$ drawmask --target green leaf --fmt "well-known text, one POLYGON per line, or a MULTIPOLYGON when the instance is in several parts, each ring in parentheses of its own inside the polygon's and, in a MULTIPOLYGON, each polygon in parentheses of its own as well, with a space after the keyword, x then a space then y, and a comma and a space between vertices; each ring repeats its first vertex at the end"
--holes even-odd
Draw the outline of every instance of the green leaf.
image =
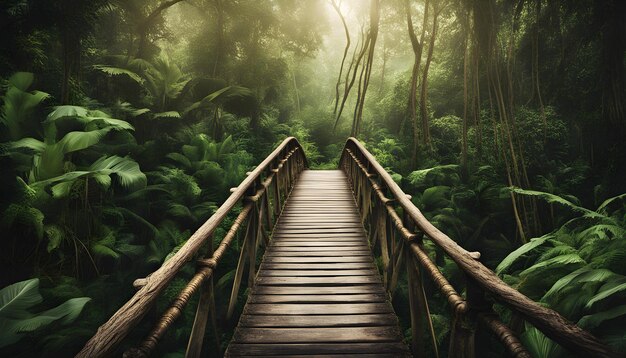
POLYGON ((29 72, 16 72, 9 78, 8 82, 13 86, 18 89, 22 91, 27 91, 32 84, 34 80, 34 74, 29 72))
POLYGON ((53 185, 51 189, 52 195, 55 199, 58 199, 67 197, 70 193, 72 188, 75 181, 64 181, 66 182, 61 182, 57 184, 53 185))
POLYGON ((56 145, 61 148, 61 151, 65 154, 85 149, 92 146, 96 144, 107 134, 114 128, 112 127, 106 127, 106 128, 85 132, 79 131, 75 131, 67 133, 56 145))
POLYGON ((32 138, 24 138, 17 141, 11 143, 9 147, 12 148, 25 148, 33 150, 37 152, 41 152, 45 149, 46 145, 45 143, 36 139, 32 138))
POLYGON ((126 76, 136 82, 140 84, 144 84, 144 79, 140 75, 133 71, 117 67, 108 66, 104 65, 94 65, 93 68, 106 74, 110 76, 126 76))
POLYGON ((558 267, 563 267, 573 265, 575 266, 585 264, 585 261, 576 254, 567 254, 563 255, 560 255, 544 261, 542 261, 526 269, 519 274, 520 277, 527 277, 536 275, 546 269, 552 270, 558 267))
POLYGON ((116 243, 116 238, 114 233, 110 231, 104 237, 97 241, 92 244, 90 250, 94 255, 104 257, 111 257, 115 259, 119 259, 120 255, 114 248, 116 243))
POLYGON ((191 168, 192 166, 191 161, 184 155, 180 153, 170 153, 166 155, 166 158, 170 159, 175 162, 180 166, 182 166, 185 168, 191 168))
POLYGON ((145 187, 147 183, 147 177, 140 169, 139 165, 133 160, 127 157, 110 156, 112 157, 103 157, 99 159, 90 166, 90 170, 104 174, 115 174, 117 177, 120 184, 124 187, 131 190, 137 190, 145 187))
POLYGON ((134 127, 128 122, 123 120, 106 117, 85 117, 90 122, 96 123, 104 127, 109 126, 113 127, 116 129, 134 131, 134 127))
POLYGON ((623 283, 615 285, 614 286, 604 290, 605 285, 600 288, 599 293, 592 297, 589 301, 585 307, 590 310, 593 306, 602 301, 614 295, 623 293, 626 289, 626 282, 623 283))
POLYGON ((65 237, 65 233, 58 226, 54 225, 47 225, 45 228, 45 232, 48 239, 47 252, 50 253, 59 248, 65 237))
POLYGON ((14 328, 19 332, 31 332, 60 319, 60 324, 68 324, 74 321, 82 311, 85 304, 91 300, 89 297, 81 297, 79 298, 73 298, 68 300, 56 307, 40 313, 33 317, 14 322, 14 328))
POLYGON ((81 106, 65 105, 61 105, 63 106, 58 106, 49 114, 44 122, 45 123, 53 122, 59 119, 69 117, 87 117, 89 110, 86 108, 81 106))
POLYGON ((531 239, 531 241, 523 245, 511 253, 505 258, 502 261, 496 268, 496 273, 500 275, 501 274, 509 269, 519 258, 545 243, 549 239, 555 238, 552 234, 548 234, 541 237, 531 239))
POLYGON ((547 301, 558 295, 564 288, 573 286, 581 283, 596 282, 603 282, 616 275, 612 271, 604 269, 593 269, 589 266, 585 266, 563 277, 557 281, 543 297, 541 301, 547 301))
POLYGON ((613 202, 617 200, 622 200, 626 199, 626 193, 607 199, 600 205, 596 211, 599 213, 603 214, 607 214, 606 210, 608 206, 609 205, 613 202))
POLYGON ((111 178, 109 175, 105 174, 94 174, 93 176, 94 180, 106 190, 110 187, 111 183, 111 178))
POLYGON ((538 329, 527 324, 525 332, 522 334, 521 339, 525 346, 533 358, 551 358, 557 356, 562 349, 557 344, 547 337, 540 331, 538 329))
POLYGON ((141 109, 137 109, 131 112, 131 114, 133 117, 137 117, 146 113, 149 113, 150 111, 151 110, 147 108, 143 108, 141 109))
POLYGON ((0 317, 5 318, 21 319, 29 316, 30 314, 27 310, 43 301, 42 297, 39 293, 39 279, 35 278, 10 285, 0 290, 0 317))
POLYGON ((549 193, 539 191, 520 189, 522 188, 511 187, 510 190, 515 193, 528 196, 536 196, 544 200, 549 203, 555 203, 566 207, 574 211, 585 215, 591 217, 604 217, 600 214, 580 206, 576 205, 569 201, 559 196, 549 193))
POLYGON ((419 170, 411 172, 407 177, 407 179, 412 185, 417 186, 421 184, 426 178, 429 173, 447 172, 459 169, 459 165, 453 164, 449 164, 447 165, 435 166, 435 167, 419 170))
POLYGON ((626 305, 618 305, 620 306, 613 307, 605 311, 604 311, 590 315, 583 316, 578 322, 577 325, 587 330, 592 330, 600 325, 604 322, 618 317, 626 315, 626 305))
POLYGON ((155 113, 154 116, 155 119, 166 118, 181 118, 181 116, 179 112, 175 111, 166 111, 168 112, 163 112, 155 113))

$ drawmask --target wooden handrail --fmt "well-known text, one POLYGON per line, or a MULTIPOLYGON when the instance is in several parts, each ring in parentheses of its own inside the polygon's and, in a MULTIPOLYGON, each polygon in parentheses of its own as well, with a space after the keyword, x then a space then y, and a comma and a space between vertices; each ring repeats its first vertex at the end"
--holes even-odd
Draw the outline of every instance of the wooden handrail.
MULTIPOLYGON (((149 311, 160 294, 185 264, 191 261, 231 210, 244 199, 254 202, 267 192, 268 183, 262 183, 262 175, 275 177, 282 170, 287 170, 286 174, 275 180, 275 205, 280 205, 281 189, 288 193, 288 186, 293 185, 298 174, 307 164, 302 147, 294 137, 287 138, 250 173, 215 212, 188 240, 183 247, 157 270, 144 279, 139 281, 141 289, 128 301, 105 323, 97 331, 77 355, 77 357, 99 357, 111 355, 118 345, 149 311), (282 189, 279 182, 284 184, 282 189)), ((157 327, 144 343, 150 350, 163 332, 178 315, 191 294, 210 276, 233 237, 233 232, 222 243, 210 259, 203 261, 207 264, 202 266, 163 318, 163 327, 157 327)), ((249 204, 237 222, 235 230, 252 209, 249 204)), ((265 195, 265 204, 269 207, 269 197, 265 195)), ((266 216, 271 214, 266 211, 266 216)))
MULTIPOLYGON (((505 283, 491 270, 486 267, 478 260, 479 255, 467 251, 430 223, 368 150, 355 138, 350 137, 347 141, 343 150, 339 166, 345 170, 352 181, 357 203, 367 202, 361 210, 371 210, 370 198, 363 199, 358 196, 372 195, 363 188, 368 186, 376 192, 375 198, 387 208, 373 208, 377 212, 385 210, 388 214, 388 219, 376 219, 375 230, 381 230, 381 220, 388 220, 410 245, 417 261, 429 260, 425 254, 420 254, 420 245, 416 245, 416 235, 407 230, 407 226, 413 226, 427 237, 445 252, 465 274, 475 289, 480 290, 479 296, 483 299, 486 292, 491 297, 519 314, 550 338, 575 354, 587 357, 618 357, 618 355, 591 334, 571 322, 555 311, 540 305, 505 283), (392 205, 402 209, 406 220, 400 220, 392 205), (384 191, 390 194, 392 198, 385 198, 384 191)), ((505 325, 494 317, 480 318, 501 340, 509 351, 517 356, 527 356, 513 332, 505 325)), ((425 271, 433 277, 439 288, 454 305, 457 314, 464 314, 465 304, 458 304, 458 295, 442 276, 432 271, 435 265, 425 266, 425 271)), ((389 261, 388 252, 383 252, 383 262, 389 261)), ((393 263, 389 263, 393 276, 397 276, 393 263)), ((477 306, 468 299, 469 310, 477 306)), ((381 246, 386 251, 388 246, 381 246)))

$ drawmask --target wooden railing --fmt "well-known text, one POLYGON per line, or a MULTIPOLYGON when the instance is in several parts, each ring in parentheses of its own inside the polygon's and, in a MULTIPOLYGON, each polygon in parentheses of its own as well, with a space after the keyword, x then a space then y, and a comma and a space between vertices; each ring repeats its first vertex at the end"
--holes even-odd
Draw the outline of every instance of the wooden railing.
POLYGON ((362 144, 354 138, 348 138, 339 163, 351 183, 362 220, 369 234, 372 250, 379 248, 383 264, 383 275, 386 288, 392 295, 395 290, 402 270, 406 266, 411 317, 412 351, 416 357, 424 356, 423 342, 430 336, 435 353, 438 357, 435 334, 423 285, 424 276, 428 277, 447 300, 453 315, 449 352, 449 357, 475 357, 474 338, 477 330, 486 327, 504 346, 509 355, 516 357, 530 357, 514 331, 508 327, 492 309, 494 301, 503 304, 573 354, 588 357, 617 357, 618 355, 592 335, 567 320, 557 312, 540 305, 506 284, 492 271, 480 263, 480 253, 467 251, 431 224, 362 144), (429 239, 451 258, 465 275, 466 293, 464 297, 452 286, 424 251, 423 239, 429 239))
POLYGON ((302 148, 295 138, 291 137, 284 140, 258 167, 248 174, 246 179, 236 188, 231 189, 232 194, 214 214, 192 235, 183 247, 157 270, 144 279, 139 279, 134 282, 139 291, 109 319, 86 344, 76 357, 99 357, 113 355, 122 341, 154 305, 158 297, 184 265, 197 258, 196 273, 164 313, 148 336, 137 347, 124 352, 125 357, 139 357, 148 356, 154 349, 167 330, 180 315, 191 297, 196 291, 200 291, 200 298, 187 349, 186 357, 200 357, 205 329, 210 317, 214 327, 216 316, 213 289, 213 272, 240 229, 247 222, 243 241, 240 252, 228 308, 227 318, 233 314, 246 262, 249 268, 249 286, 252 286, 256 271, 257 248, 269 240, 269 233, 282 209, 282 205, 302 170, 308 165, 302 148), (242 208, 236 219, 215 250, 212 246, 212 234, 231 210, 240 204, 242 208), (209 250, 205 258, 196 257, 203 246, 209 250))

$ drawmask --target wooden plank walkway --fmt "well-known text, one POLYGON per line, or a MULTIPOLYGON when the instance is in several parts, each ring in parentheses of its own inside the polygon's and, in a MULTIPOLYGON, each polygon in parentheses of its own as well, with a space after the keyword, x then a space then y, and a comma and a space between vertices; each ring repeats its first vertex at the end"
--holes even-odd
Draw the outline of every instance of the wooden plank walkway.
POLYGON ((257 275, 255 285, 250 294, 237 328, 225 356, 320 356, 350 355, 384 357, 409 356, 407 347, 403 343, 397 320, 383 288, 380 276, 376 269, 351 191, 344 173, 338 170, 319 171, 307 170, 300 177, 287 201, 257 275))

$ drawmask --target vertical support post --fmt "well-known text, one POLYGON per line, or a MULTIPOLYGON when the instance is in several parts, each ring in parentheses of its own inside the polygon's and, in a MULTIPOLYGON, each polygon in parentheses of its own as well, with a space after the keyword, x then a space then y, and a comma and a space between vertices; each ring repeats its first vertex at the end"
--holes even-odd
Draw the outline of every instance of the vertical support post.
MULTIPOLYGON (((251 229, 248 233, 247 237, 248 243, 248 287, 250 288, 254 286, 255 275, 256 271, 256 258, 261 224, 260 219, 261 210, 258 199, 253 204, 253 210, 250 217, 251 229)), ((251 197, 255 195, 257 191, 261 186, 261 179, 259 176, 250 187, 248 195, 251 197)))
MULTIPOLYGON (((262 197, 262 200, 264 200, 264 205, 265 215, 267 226, 268 231, 272 232, 273 228, 274 222, 273 223, 272 211, 270 203, 270 198, 269 191, 270 193, 269 184, 268 187, 265 187, 262 197)), ((272 182, 276 180, 275 176, 272 180, 272 182)))
MULTIPOLYGON (((208 318, 211 317, 212 325, 218 349, 220 347, 215 314, 214 288, 213 285, 213 275, 203 281, 199 288, 199 292, 200 298, 198 304, 194 321, 188 343, 185 356, 187 358, 197 358, 201 356, 204 336, 208 318)), ((208 249, 206 257, 213 257, 212 233, 208 238, 208 249)))
POLYGON ((408 288, 410 308, 412 341, 411 339, 411 349, 415 358, 425 358, 426 356, 423 344, 425 341, 425 322, 424 318, 427 313, 426 308, 425 299, 423 295, 421 276, 417 270, 412 255, 411 250, 405 250, 407 271, 408 275, 408 288))
POLYGON ((230 298, 226 317, 229 321, 232 317, 237 300, 238 293, 242 278, 245 265, 246 252, 251 248, 249 248, 250 242, 250 237, 254 234, 250 233, 252 232, 254 218, 254 214, 253 212, 249 214, 247 227, 243 243, 240 249, 240 253, 236 269, 235 276, 233 280, 233 285, 230 298))
POLYGON ((274 214, 275 218, 278 218, 280 214, 282 209, 281 200, 280 183, 282 179, 282 175, 280 174, 279 161, 275 161, 274 165, 275 169, 271 169, 275 172, 275 176, 273 181, 274 183, 273 192, 274 190, 274 214))
POLYGON ((451 333, 450 346, 450 355, 463 358, 473 358, 477 356, 475 338, 478 327, 476 316, 480 312, 490 311, 491 305, 486 298, 483 290, 474 280, 466 276, 466 288, 468 312, 466 313, 455 312, 451 333))
POLYGON ((388 273, 390 262, 388 244, 389 246, 389 240, 388 229, 390 225, 388 225, 388 217, 386 211, 386 203, 381 203, 380 213, 380 242, 381 254, 383 262, 383 266, 384 272, 383 271, 384 286, 387 287, 389 278, 388 273))

